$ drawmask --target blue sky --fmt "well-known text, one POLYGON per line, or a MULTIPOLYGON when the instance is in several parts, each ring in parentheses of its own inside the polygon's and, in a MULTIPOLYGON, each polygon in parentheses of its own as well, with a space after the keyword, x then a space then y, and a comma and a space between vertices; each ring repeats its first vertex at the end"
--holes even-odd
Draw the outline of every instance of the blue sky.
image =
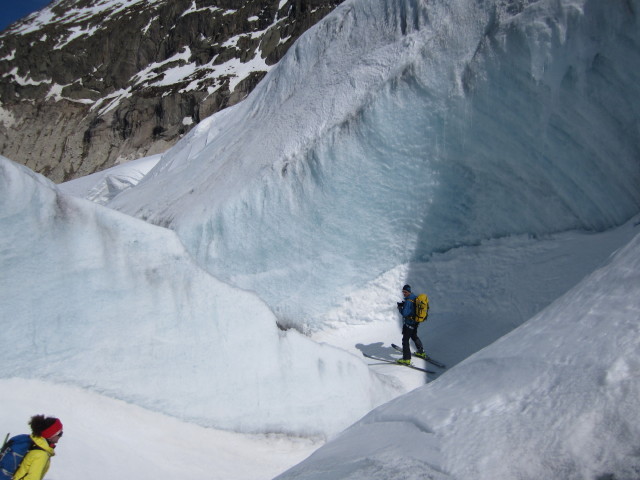
POLYGON ((51 3, 51 0, 0 0, 0 32, 15 21, 24 17, 34 11, 38 10, 51 3))

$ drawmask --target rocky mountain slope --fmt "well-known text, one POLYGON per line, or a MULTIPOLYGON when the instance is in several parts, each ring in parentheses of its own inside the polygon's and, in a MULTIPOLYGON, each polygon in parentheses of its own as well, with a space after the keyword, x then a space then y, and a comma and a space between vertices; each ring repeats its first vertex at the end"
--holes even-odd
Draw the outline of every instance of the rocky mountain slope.
POLYGON ((202 119, 243 99, 303 32, 340 4, 344 0, 57 0, 47 7, 14 24, 0 34, 0 153, 58 182, 89 174, 125 161, 164 151, 202 119))

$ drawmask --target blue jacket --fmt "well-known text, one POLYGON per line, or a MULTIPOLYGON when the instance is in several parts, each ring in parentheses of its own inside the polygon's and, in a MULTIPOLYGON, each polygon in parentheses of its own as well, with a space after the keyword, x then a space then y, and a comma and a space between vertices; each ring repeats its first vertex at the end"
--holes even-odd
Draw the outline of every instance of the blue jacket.
POLYGON ((414 327, 418 324, 415 320, 415 301, 417 297, 415 294, 412 293, 404 299, 404 305, 401 314, 404 321, 404 325, 410 327, 414 327))

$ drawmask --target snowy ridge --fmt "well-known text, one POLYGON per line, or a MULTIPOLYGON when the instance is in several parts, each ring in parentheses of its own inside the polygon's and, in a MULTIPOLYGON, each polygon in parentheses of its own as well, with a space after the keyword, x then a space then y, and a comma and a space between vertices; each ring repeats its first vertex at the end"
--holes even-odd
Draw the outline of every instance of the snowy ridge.
POLYGON ((203 425, 243 432, 271 432, 322 436, 334 433, 399 391, 380 381, 358 357, 325 345, 320 345, 292 330, 285 333, 277 328, 275 317, 255 295, 227 286, 195 266, 174 233, 79 199, 61 194, 50 181, 0 156, 0 226, 3 232, 0 251, 3 319, 16 319, 3 325, 5 333, 0 355, 0 377, 38 378, 87 387, 110 396, 203 425), (302 391, 298 384, 309 376, 314 380, 302 391), (314 416, 326 409, 323 421, 314 416), (345 395, 354 401, 344 406, 345 395))
POLYGON ((601 230, 623 223, 640 209, 638 142, 634 127, 639 110, 640 32, 625 6, 582 1, 540 1, 515 9, 501 2, 379 1, 345 3, 304 35, 245 102, 208 119, 165 155, 142 183, 112 200, 114 208, 175 229, 185 245, 201 265, 230 282, 255 291, 282 317, 313 330, 318 316, 344 299, 342 292, 361 285, 400 263, 428 259, 434 252, 515 234, 543 234, 578 228, 601 230), (294 290, 281 281, 283 268, 298 272, 294 290), (307 290, 317 292, 302 313, 289 307, 301 304, 307 290), (261 135, 242 134, 260 130, 261 135))
POLYGON ((635 446, 640 438, 636 400, 640 392, 640 330, 638 320, 640 309, 640 233, 617 253, 606 266, 596 271, 567 294, 521 327, 470 358, 427 388, 418 389, 379 408, 278 479, 317 480, 328 478, 347 478, 355 480, 426 479, 472 479, 557 478, 572 480, 611 478, 630 479, 640 476, 640 457, 635 446))
POLYGON ((58 185, 58 187, 62 192, 92 201, 103 206, 123 191, 138 184, 141 179, 154 167, 161 158, 161 154, 158 154, 131 161, 118 166, 58 185))

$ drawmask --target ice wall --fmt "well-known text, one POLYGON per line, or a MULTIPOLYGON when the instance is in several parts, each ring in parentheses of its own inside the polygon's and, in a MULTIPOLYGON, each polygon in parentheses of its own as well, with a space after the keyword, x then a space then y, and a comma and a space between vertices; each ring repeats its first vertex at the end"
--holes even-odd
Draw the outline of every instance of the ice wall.
POLYGON ((317 344, 296 332, 279 330, 272 312, 256 295, 227 285, 197 267, 183 247, 175 233, 59 192, 55 186, 43 177, 0 156, 0 330, 0 377, 36 378, 82 386, 154 410, 203 425, 243 432, 282 432, 306 435, 326 435, 337 432, 396 393, 371 373, 361 359, 334 348, 317 344))
POLYGON ((427 387, 417 389, 375 410, 277 480, 315 480, 345 478, 357 480, 428 479, 446 480, 457 479, 495 480, 560 478, 568 480, 599 479, 636 479, 640 473, 640 453, 636 447, 640 441, 640 425, 637 414, 637 399, 640 394, 640 331, 638 319, 640 308, 640 234, 635 226, 636 236, 602 267, 523 326, 463 362, 427 387))
POLYGON ((638 123, 640 108, 640 33, 638 22, 639 1, 605 2, 598 0, 545 0, 525 2, 458 0, 368 0, 347 2, 303 36, 246 101, 207 120, 167 154, 142 183, 118 196, 110 206, 159 224, 172 226, 200 264, 224 279, 257 292, 283 321, 312 326, 316 317, 346 297, 352 288, 401 263, 427 259, 432 252, 516 233, 541 234, 575 228, 601 230, 621 223, 640 210, 640 145, 638 123))

